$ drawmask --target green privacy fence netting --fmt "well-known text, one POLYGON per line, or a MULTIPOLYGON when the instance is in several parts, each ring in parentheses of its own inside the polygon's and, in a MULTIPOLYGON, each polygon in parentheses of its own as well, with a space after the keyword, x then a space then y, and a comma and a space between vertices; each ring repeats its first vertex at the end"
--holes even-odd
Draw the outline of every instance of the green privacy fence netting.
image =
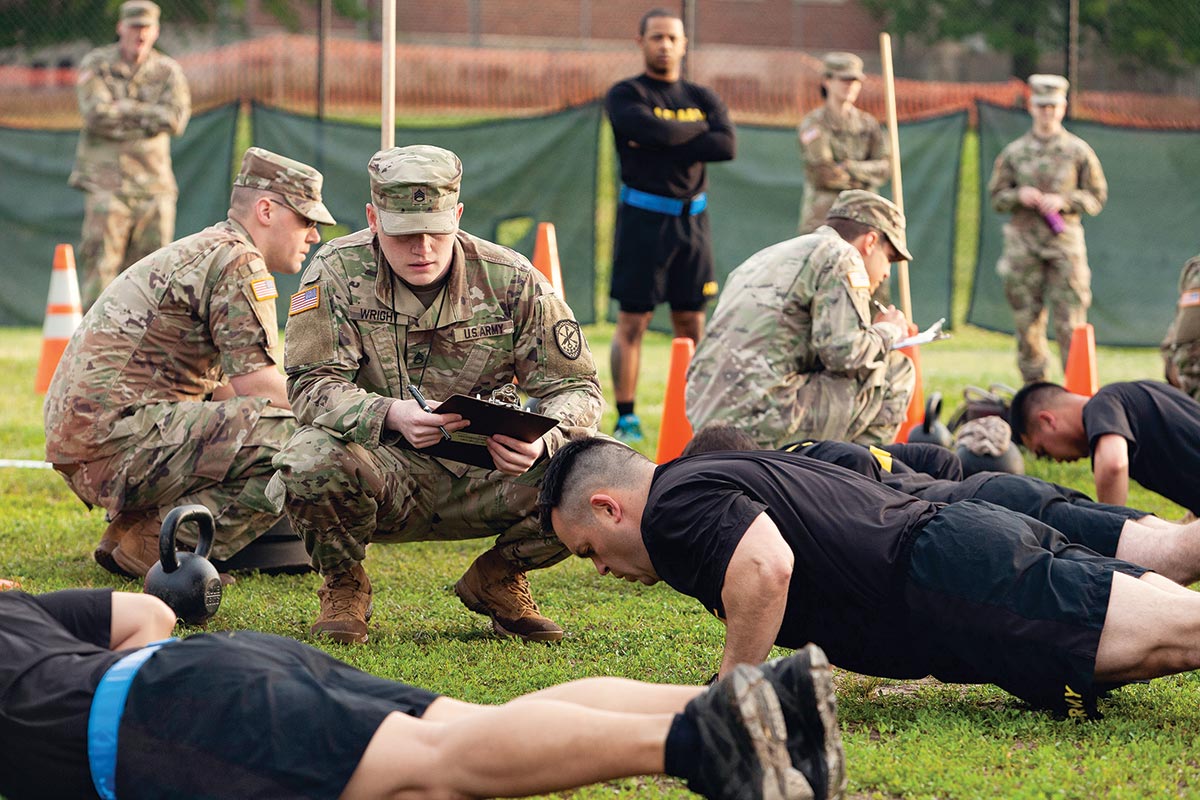
MULTIPOLYGON (((1179 273, 1185 261, 1200 252, 1200 195, 1194 185, 1200 173, 1200 132, 1130 129, 1093 123, 1068 121, 1067 128, 1087 141, 1098 154, 1109 186, 1108 203, 1099 216, 1084 218, 1089 263, 1092 271, 1093 304, 1088 316, 1100 344, 1132 346, 1158 345, 1174 315, 1179 273)), ((1004 146, 1030 128, 1029 115, 1022 110, 979 104, 981 211, 979 253, 968 320, 975 325, 1002 331, 1012 331, 1012 316, 994 268, 1002 252, 1002 227, 1008 216, 993 212, 986 192, 994 160, 1004 146)))
MULTIPOLYGON (((768 246, 796 235, 803 184, 803 171, 794 128, 739 126, 736 160, 709 165, 710 218, 718 279, 723 287, 728 274, 750 255, 768 246)), ((959 163, 968 114, 958 113, 899 125, 909 249, 914 255, 910 276, 914 318, 923 328, 940 317, 950 318, 955 217, 959 163)), ((669 315, 661 308, 651 324, 656 330, 670 330, 669 315)), ((899 306, 899 294, 893 269, 892 297, 899 306)), ((881 190, 890 197, 890 185, 881 190)), ((615 320, 615 303, 609 314, 615 320)))
MULTIPOLYGON (((463 229, 532 256, 537 223, 547 221, 555 224, 566 297, 580 322, 594 322, 596 162, 601 109, 594 103, 551 115, 449 127, 396 127, 395 145, 433 144, 456 152, 464 167, 461 197, 464 206, 463 229)), ((352 231, 365 227, 364 206, 370 200, 366 163, 380 147, 379 126, 327 122, 257 106, 252 115, 254 144, 316 166, 326 176, 322 196, 337 221, 352 231)), ((299 285, 297 276, 278 276, 280 319, 286 319, 286 301, 299 285)))
MULTIPOLYGON (((59 243, 78 245, 83 215, 84 194, 66 185, 74 160, 78 132, 0 128, 0 217, 5 233, 0 265, 5 290, 0 293, 0 325, 40 325, 44 316, 55 245, 59 243)), ((175 174, 181 191, 177 207, 176 237, 188 235, 224 218, 227 208, 237 106, 232 104, 192 117, 184 134, 171 143, 175 174)))

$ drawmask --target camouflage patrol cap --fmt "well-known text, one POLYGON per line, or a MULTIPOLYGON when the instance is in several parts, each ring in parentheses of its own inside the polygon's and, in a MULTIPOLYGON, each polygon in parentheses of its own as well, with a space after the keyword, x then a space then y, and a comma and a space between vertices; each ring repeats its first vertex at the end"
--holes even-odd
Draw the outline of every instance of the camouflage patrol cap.
POLYGON ((411 145, 376 152, 368 164, 372 200, 382 231, 388 235, 403 235, 416 233, 447 234, 458 230, 458 205, 462 166, 458 157, 450 151, 432 145, 411 145))
POLYGON ((335 225, 335 220, 323 203, 321 193, 323 177, 319 171, 305 164, 279 155, 259 147, 251 147, 246 150, 238 173, 234 180, 234 185, 273 192, 281 196, 286 204, 304 218, 326 225, 335 225))
POLYGON ((1069 82, 1062 76, 1047 74, 1036 74, 1029 77, 1028 82, 1031 92, 1030 101, 1035 105, 1050 105, 1065 104, 1069 82))
POLYGON ((143 26, 158 25, 160 17, 160 7, 155 3, 148 0, 126 0, 119 8, 119 21, 137 26, 143 26))
POLYGON ((852 53, 844 52, 829 52, 823 58, 825 77, 853 80, 862 80, 864 76, 862 59, 852 53))
POLYGON ((902 260, 913 260, 907 248, 905 235, 906 223, 904 214, 889 200, 874 193, 864 190, 855 189, 841 192, 826 216, 832 218, 844 218, 868 225, 878 230, 885 235, 902 260))

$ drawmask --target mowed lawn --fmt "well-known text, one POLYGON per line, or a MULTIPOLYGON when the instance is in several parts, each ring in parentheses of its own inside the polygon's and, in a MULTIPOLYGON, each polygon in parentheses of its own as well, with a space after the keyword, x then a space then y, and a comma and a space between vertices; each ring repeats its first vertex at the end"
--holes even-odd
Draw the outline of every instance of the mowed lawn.
MULTIPOLYGON (((699 605, 664 586, 644 587, 599 577, 588 563, 575 559, 531 575, 535 594, 544 611, 564 625, 570 635, 557 647, 494 639, 484 619, 463 609, 451 586, 486 541, 372 547, 366 564, 376 591, 370 644, 357 647, 328 646, 311 640, 306 632, 317 611, 316 575, 269 577, 244 574, 228 591, 210 629, 252 628, 295 637, 323 647, 362 669, 478 702, 500 702, 524 692, 574 678, 605 674, 667 682, 702 683, 718 665, 723 630, 699 605)), ((1200 796, 1200 676, 1187 675, 1124 688, 1103 704, 1105 721, 1077 725, 1025 710, 1017 700, 994 688, 889 682, 845 673, 839 675, 839 695, 852 798, 1159 798, 1200 796)), ((0 576, 18 579, 32 592, 91 585, 137 590, 139 584, 118 579, 96 567, 89 555, 104 526, 102 511, 88 511, 52 471, 0 467, 0 576)), ((0 330, 0 364, 7 379, 0 388, 0 459, 41 459, 43 452, 41 400, 32 390, 41 339, 38 330, 0 330)), ((942 391, 946 418, 961 400, 963 386, 1017 382, 1010 338, 970 328, 922 350, 926 392, 942 391)), ((667 372, 669 338, 653 334, 646 345, 638 407, 649 437, 642 450, 653 456, 667 372)), ((1153 350, 1100 350, 1099 365, 1102 381, 1160 376, 1160 361, 1153 350)), ((677 781, 629 781, 584 788, 572 796, 594 798, 634 795, 684 797, 689 794, 677 781)), ((1086 466, 1027 463, 1030 473, 1090 490, 1086 466)), ((611 326, 586 327, 609 400, 608 354, 611 326)), ((1172 519, 1182 510, 1137 488, 1130 502, 1172 519)), ((313 720, 313 726, 337 724, 336 720, 313 720)), ((611 428, 613 412, 608 410, 603 427, 611 428)))

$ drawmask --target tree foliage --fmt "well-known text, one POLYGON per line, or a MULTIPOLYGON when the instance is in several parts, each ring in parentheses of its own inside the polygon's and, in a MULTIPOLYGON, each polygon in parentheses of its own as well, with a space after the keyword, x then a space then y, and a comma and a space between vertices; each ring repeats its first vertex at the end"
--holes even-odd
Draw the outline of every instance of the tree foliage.
MULTIPOLYGON (((1044 52, 1065 51, 1068 5, 1066 0, 861 0, 862 4, 898 38, 914 37, 925 42, 961 39, 981 34, 989 46, 1012 57, 1012 74, 1024 78, 1036 70, 1039 57, 1044 52)), ((1133 65, 1175 71, 1200 63, 1200 4, 1194 0, 1079 0, 1079 27, 1094 33, 1101 46, 1119 59, 1133 65)))

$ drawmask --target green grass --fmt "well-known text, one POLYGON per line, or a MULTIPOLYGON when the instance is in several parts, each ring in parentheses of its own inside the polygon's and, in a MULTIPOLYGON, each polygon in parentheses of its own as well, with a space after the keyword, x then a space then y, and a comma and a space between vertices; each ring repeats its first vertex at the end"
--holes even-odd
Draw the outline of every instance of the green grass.
MULTIPOLYGON (((665 682, 702 683, 718 666, 723 629, 693 601, 663 586, 644 587, 602 578, 577 558, 531 576, 540 605, 570 632, 561 646, 531 646, 493 638, 484 619, 465 610, 452 593, 453 582, 485 545, 484 541, 372 547, 366 565, 376 589, 371 644, 347 649, 311 641, 306 632, 317 611, 316 576, 243 576, 228 591, 211 629, 251 628, 292 636, 324 648, 362 669, 478 702, 498 702, 549 684, 589 675, 610 674, 665 682)), ((1017 701, 995 688, 901 683, 841 673, 838 689, 853 798, 1165 798, 1197 796, 1200 786, 1200 677, 1191 674, 1124 688, 1103 705, 1106 721, 1076 726, 1023 710, 1017 701)), ((53 471, 0 467, 0 576, 17 578, 32 592, 79 586, 138 587, 102 572, 89 555, 104 526, 101 511, 87 511, 53 471)), ((42 458, 41 398, 32 392, 41 333, 30 329, 0 330, 0 366, 9 378, 0 389, 0 458, 42 458)), ((1011 338, 961 326, 950 340, 922 348, 926 390, 945 393, 947 413, 957 404, 964 386, 1017 381, 1011 338)), ((638 405, 648 436, 641 452, 654 455, 669 351, 669 337, 652 333, 646 341, 638 405)), ((1159 362, 1155 351, 1099 349, 1098 361, 1104 381, 1158 376, 1159 362)), ((674 781, 629 781, 583 789, 572 796, 592 799, 636 794, 684 798, 688 793, 674 781)), ((1088 490, 1091 479, 1084 465, 1031 463, 1030 473, 1088 490)), ((607 354, 612 327, 601 325, 585 328, 612 403, 607 354)), ((1130 503, 1176 519, 1182 510, 1135 486, 1130 503)), ((615 417, 609 409, 602 425, 610 430, 615 417)))

